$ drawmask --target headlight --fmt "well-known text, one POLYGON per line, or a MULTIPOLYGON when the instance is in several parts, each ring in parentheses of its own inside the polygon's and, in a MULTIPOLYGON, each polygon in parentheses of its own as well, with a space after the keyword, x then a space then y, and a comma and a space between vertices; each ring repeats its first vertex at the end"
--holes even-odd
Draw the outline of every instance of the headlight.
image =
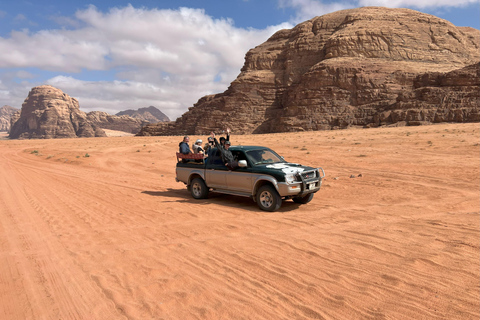
POLYGON ((285 179, 286 182, 290 184, 295 182, 296 180, 296 175, 298 174, 289 173, 291 174, 286 174, 285 179))

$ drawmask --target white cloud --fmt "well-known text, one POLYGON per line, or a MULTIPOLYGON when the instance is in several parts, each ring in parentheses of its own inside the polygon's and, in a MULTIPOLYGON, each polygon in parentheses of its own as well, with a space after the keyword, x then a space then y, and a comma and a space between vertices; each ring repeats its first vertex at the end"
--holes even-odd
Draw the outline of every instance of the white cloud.
POLYGON ((186 84, 180 87, 177 82, 172 82, 164 79, 154 83, 133 81, 84 81, 76 79, 72 77, 58 76, 46 81, 46 83, 58 88, 79 100, 80 105, 82 110, 86 112, 95 111, 104 111, 113 114, 119 111, 129 109, 137 109, 143 107, 147 107, 152 105, 159 108, 173 120, 180 115, 179 110, 186 106, 191 106, 191 98, 197 99, 204 95, 209 93, 202 87, 186 84))
POLYGON ((14 20, 18 21, 22 21, 27 20, 26 16, 22 14, 19 14, 15 16, 14 20))
POLYGON ((292 22, 297 23, 322 15, 340 10, 365 6, 381 6, 393 8, 407 7, 419 9, 441 7, 461 7, 476 3, 480 3, 480 0, 406 0, 349 0, 337 2, 324 1, 320 0, 278 0, 279 6, 283 8, 289 7, 296 9, 296 16, 292 18, 292 22))
POLYGON ((359 0, 358 3, 359 6, 382 6, 394 8, 405 7, 421 9, 425 8, 444 7, 460 7, 470 5, 468 4, 480 3, 480 0, 454 0, 456 1, 448 0, 359 0))
MULTIPOLYGON (((75 29, 44 30, 34 33, 25 30, 12 32, 8 38, 0 38, 0 68, 32 68, 56 72, 60 75, 46 81, 80 101, 81 108, 89 111, 100 110, 115 113, 126 108, 146 107, 150 105, 165 107, 161 110, 174 120, 205 94, 223 92, 239 73, 247 51, 270 37, 275 31, 292 25, 272 26, 263 30, 236 28, 230 19, 214 19, 199 9, 181 8, 177 10, 166 10, 135 8, 130 5, 122 8, 114 8, 105 13, 92 6, 76 12, 75 16, 58 18, 75 29), (111 79, 113 71, 118 81, 81 81, 74 78, 84 70, 103 71, 111 70, 107 79, 111 79)), ((18 85, 11 80, 10 85, 25 91, 25 84, 18 85)), ((31 83, 32 87, 44 83, 31 83)), ((11 97, 18 102, 21 97, 11 97)), ((26 98, 27 91, 21 100, 26 98)))
POLYGON ((312 0, 279 0, 279 6, 283 8, 290 7, 296 9, 296 16, 292 18, 292 22, 296 24, 310 19, 319 16, 329 13, 350 8, 356 7, 355 3, 351 2, 340 2, 324 3, 324 1, 312 0))

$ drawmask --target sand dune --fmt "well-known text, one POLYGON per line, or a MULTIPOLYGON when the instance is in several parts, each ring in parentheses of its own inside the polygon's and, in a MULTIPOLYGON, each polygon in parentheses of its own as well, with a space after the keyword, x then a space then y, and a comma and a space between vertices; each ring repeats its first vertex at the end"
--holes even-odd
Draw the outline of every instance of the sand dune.
POLYGON ((327 177, 321 190, 307 206, 287 201, 277 213, 263 212, 249 199, 211 193, 207 200, 193 200, 183 184, 175 182, 175 154, 180 137, 122 137, 46 140, 0 140, 0 319, 478 319, 480 315, 480 205, 479 201, 480 171, 480 128, 478 124, 443 124, 432 126, 238 136, 231 136, 234 144, 270 146, 290 161, 325 168, 327 177))

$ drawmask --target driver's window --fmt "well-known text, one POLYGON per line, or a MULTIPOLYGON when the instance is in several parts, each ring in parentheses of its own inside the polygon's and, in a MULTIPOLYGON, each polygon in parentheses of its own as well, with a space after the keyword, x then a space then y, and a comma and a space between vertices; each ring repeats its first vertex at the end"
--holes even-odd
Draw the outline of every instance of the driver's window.
POLYGON ((257 163, 262 161, 262 156, 259 151, 250 151, 252 152, 248 152, 248 154, 253 164, 257 163))
MULTIPOLYGON (((237 161, 243 160, 247 160, 247 164, 249 162, 245 153, 240 151, 237 151, 232 153, 233 154, 237 161)), ((250 164, 249 165, 250 167, 250 164)))

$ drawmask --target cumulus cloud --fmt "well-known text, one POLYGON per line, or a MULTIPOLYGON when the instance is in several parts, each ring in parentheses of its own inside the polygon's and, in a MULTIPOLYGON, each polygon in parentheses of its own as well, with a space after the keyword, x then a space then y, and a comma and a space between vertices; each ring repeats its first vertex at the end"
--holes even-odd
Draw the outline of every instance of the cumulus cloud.
POLYGON ((480 0, 457 0, 453 1, 449 0, 359 0, 358 2, 359 6, 382 6, 395 8, 404 7, 415 8, 419 9, 439 7, 460 7, 470 5, 468 4, 480 3, 480 0))
POLYGON ((289 7, 294 8, 296 12, 296 16, 292 18, 292 23, 296 24, 310 19, 314 17, 337 11, 357 7, 353 2, 329 2, 314 0, 279 0, 279 6, 284 8, 289 7))
MULTIPOLYGON (((262 30, 237 28, 230 19, 214 19, 200 9, 180 8, 176 10, 166 10, 137 8, 130 5, 120 8, 113 8, 104 13, 93 6, 77 11, 74 17, 58 17, 57 21, 69 25, 69 29, 44 30, 33 33, 27 30, 13 31, 8 38, 0 38, 0 68, 31 68, 53 72, 59 75, 40 83, 29 83, 33 85, 48 83, 55 86, 79 100, 81 108, 87 111, 98 110, 115 113, 121 110, 153 105, 158 107, 171 118, 176 119, 205 94, 223 92, 239 73, 244 61, 244 55, 251 48, 263 42, 277 30, 291 25, 272 26, 262 30), (88 71, 107 71, 112 79, 99 79, 95 81, 78 80, 88 71)), ((0 78, 3 82, 24 90, 28 83, 16 83, 10 79, 0 78)), ((26 97, 27 91, 21 100, 26 97)))
POLYGON ((459 7, 466 6, 471 4, 480 3, 480 0, 457 0, 453 1, 449 0, 355 0, 335 2, 320 0, 278 0, 279 6, 285 8, 294 8, 296 11, 296 16, 291 18, 293 23, 297 23, 322 15, 340 10, 365 6, 381 6, 393 8, 407 7, 417 9, 444 7, 459 7))

